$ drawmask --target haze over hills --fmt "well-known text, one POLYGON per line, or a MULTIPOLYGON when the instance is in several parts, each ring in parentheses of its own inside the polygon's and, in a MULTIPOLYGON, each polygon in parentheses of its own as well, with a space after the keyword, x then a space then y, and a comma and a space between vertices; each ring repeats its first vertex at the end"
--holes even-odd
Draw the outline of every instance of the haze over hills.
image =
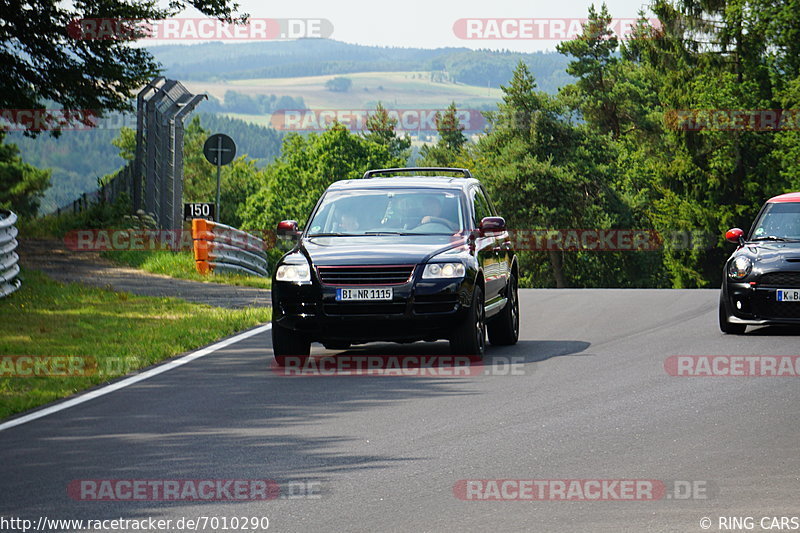
POLYGON ((476 86, 497 88, 509 80, 516 64, 521 60, 528 64, 542 91, 553 92, 572 79, 564 72, 569 59, 555 52, 522 53, 506 51, 472 50, 465 48, 445 48, 433 49, 382 47, 351 44, 327 39, 303 39, 294 41, 274 41, 239 43, 210 42, 191 45, 162 45, 147 48, 163 66, 167 75, 180 80, 215 81, 266 78, 284 78, 331 75, 366 72, 433 71, 446 73, 452 81, 476 86))

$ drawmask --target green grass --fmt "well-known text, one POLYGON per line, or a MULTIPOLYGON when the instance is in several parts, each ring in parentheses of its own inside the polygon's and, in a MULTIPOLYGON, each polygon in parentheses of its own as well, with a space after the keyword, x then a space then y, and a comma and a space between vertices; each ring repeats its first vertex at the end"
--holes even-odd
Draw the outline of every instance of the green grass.
POLYGON ((171 298, 142 297, 74 284, 60 284, 35 271, 25 271, 22 289, 0 302, 0 359, 7 365, 6 356, 70 356, 97 360, 93 375, 76 377, 0 377, 0 419, 67 396, 127 373, 132 370, 150 365, 181 353, 201 347, 219 339, 268 321, 272 315, 270 308, 253 308, 237 310, 215 308, 171 298))
MULTIPOLYGON (((395 108, 427 109, 431 108, 442 109, 454 101, 463 109, 487 104, 493 105, 500 101, 503 94, 500 89, 473 86, 460 83, 431 81, 429 72, 373 72, 353 73, 341 75, 352 80, 353 86, 349 91, 342 93, 333 92, 325 89, 325 82, 337 75, 282 78, 272 78, 229 80, 221 82, 184 82, 188 89, 196 93, 206 92, 222 100, 225 92, 231 90, 249 95, 268 94, 301 96, 309 107, 315 109, 373 109, 378 101, 395 108)), ((264 125, 269 124, 269 116, 229 114, 235 117, 264 125)))
POLYGON ((129 266, 152 273, 165 275, 175 278, 206 282, 210 282, 261 288, 270 288, 272 279, 252 276, 225 274, 217 274, 201 275, 196 269, 192 251, 181 251, 177 252, 154 250, 121 250, 117 251, 102 252, 102 256, 119 264, 129 266))

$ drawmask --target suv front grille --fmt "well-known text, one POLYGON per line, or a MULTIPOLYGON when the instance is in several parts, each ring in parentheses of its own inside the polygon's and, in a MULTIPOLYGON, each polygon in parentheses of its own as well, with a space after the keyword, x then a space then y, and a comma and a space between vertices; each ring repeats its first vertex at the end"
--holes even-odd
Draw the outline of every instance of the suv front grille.
POLYGON ((345 266, 341 267, 321 266, 317 268, 318 274, 321 282, 327 285, 347 286, 352 285, 372 285, 379 286, 404 284, 410 280, 415 265, 371 265, 369 266, 345 266))
POLYGON ((760 276, 759 285, 775 286, 781 288, 796 288, 800 287, 800 272, 774 272, 760 276))

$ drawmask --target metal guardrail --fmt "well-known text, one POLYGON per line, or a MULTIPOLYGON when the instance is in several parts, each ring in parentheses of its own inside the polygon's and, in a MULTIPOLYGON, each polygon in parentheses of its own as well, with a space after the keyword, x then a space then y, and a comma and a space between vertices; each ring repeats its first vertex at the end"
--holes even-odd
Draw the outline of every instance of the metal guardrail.
POLYGON ((261 277, 270 277, 265 243, 262 239, 240 230, 232 227, 203 219, 193 219, 192 224, 192 233, 194 253, 197 271, 202 274, 207 274, 211 272, 222 272, 240 274, 261 277))
POLYGON ((20 268, 18 263, 19 257, 15 251, 18 245, 17 237, 18 231, 15 225, 17 218, 16 214, 10 211, 0 209, 0 298, 7 296, 19 289, 22 281, 17 278, 19 274, 20 268))

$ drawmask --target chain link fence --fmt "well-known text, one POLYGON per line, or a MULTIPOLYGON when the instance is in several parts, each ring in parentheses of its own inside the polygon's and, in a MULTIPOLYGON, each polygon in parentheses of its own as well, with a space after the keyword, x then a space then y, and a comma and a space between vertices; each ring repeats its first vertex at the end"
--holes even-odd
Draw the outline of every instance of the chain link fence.
POLYGON ((176 230, 182 228, 183 155, 184 120, 207 95, 193 95, 179 81, 158 77, 146 85, 137 95, 137 122, 135 159, 98 187, 95 191, 84 193, 72 202, 59 207, 49 214, 78 213, 100 202, 116 202, 124 192, 131 200, 133 214, 141 210, 152 215, 159 229, 176 230))

